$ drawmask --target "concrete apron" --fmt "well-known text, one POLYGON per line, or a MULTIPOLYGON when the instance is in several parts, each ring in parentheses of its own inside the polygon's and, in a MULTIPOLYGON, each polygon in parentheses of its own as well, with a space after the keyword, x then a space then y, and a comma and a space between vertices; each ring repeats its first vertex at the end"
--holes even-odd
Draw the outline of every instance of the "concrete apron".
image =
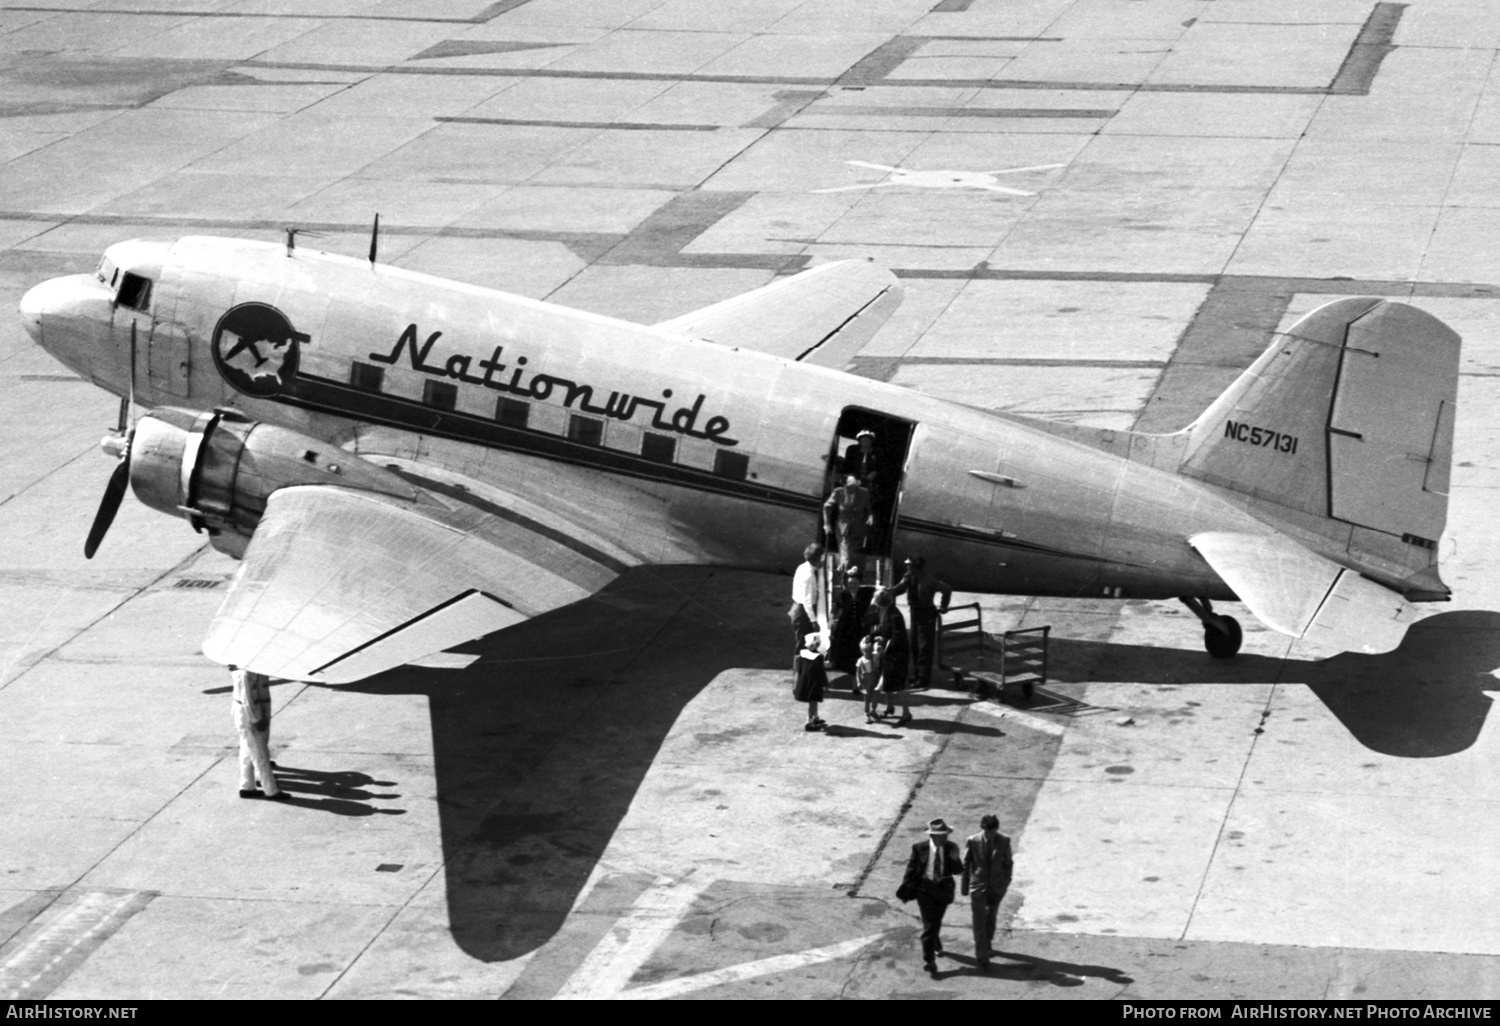
POLYGON ((1072 719, 1018 845, 1011 928, 1021 931, 1398 951, 1498 953, 1500 936, 1489 913, 1500 894, 1485 861, 1497 838, 1493 815, 1497 734, 1490 720, 1493 613, 1446 612, 1414 626, 1400 649, 1382 656, 1317 653, 1263 630, 1247 630, 1245 652, 1233 665, 1199 664, 1201 681, 1191 680, 1194 659, 1170 636, 1171 618, 1122 616, 1109 646, 1157 645, 1149 662, 1134 666, 1129 649, 1104 673, 1124 681, 1089 684, 1082 697, 1100 712, 1072 719))
MULTIPOLYGON (((906 836, 891 837, 906 811, 919 801, 922 784, 951 740, 967 729, 969 695, 935 689, 913 695, 913 722, 905 727, 865 724, 861 700, 847 690, 848 677, 838 674, 820 713, 830 723, 825 733, 804 732, 805 706, 791 699, 789 671, 732 669, 720 675, 684 708, 563 929, 541 952, 507 995, 511 997, 662 997, 760 977, 771 988, 786 970, 840 961, 828 971, 847 975, 848 958, 914 938, 914 908, 900 908, 882 854, 909 847, 906 836)), ((997 737, 1001 731, 983 722, 976 729, 997 737)))
POLYGON ((1491 850, 1484 809, 1493 799, 1493 732, 1480 717, 1452 715, 1468 662, 1443 655, 1482 643, 1485 626, 1432 617, 1390 656, 1311 658, 1231 605, 1247 628, 1244 655, 1226 664, 1204 655, 1192 617, 1171 603, 990 600, 988 625, 1054 624, 1052 693, 1075 700, 1061 712, 1017 710, 941 688, 925 693, 911 729, 864 728, 857 703, 835 690, 824 712, 835 728, 829 735, 801 733, 802 707, 790 700, 787 673, 726 671, 685 708, 565 925, 507 992, 511 997, 832 996, 1042 996, 1069 987, 1078 996, 1342 995, 1485 993, 1492 960, 1450 954, 1494 955, 1500 935, 1486 915, 1493 886, 1471 852, 1491 850), (961 839, 991 810, 1016 842, 1017 877, 1002 909, 1001 958, 983 975, 973 963, 966 902, 951 907, 943 935, 950 954, 934 984, 919 971, 916 909, 891 900, 907 855, 932 816, 945 816, 961 839))

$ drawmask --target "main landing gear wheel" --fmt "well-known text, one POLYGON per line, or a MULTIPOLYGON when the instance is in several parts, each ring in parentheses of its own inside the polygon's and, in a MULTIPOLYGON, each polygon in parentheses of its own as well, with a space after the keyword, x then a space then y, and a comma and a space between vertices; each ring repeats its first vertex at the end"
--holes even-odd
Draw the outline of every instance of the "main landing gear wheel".
POLYGON ((1209 599, 1184 596, 1178 599, 1198 617, 1204 628, 1204 642, 1207 652, 1215 659, 1228 659, 1239 652, 1243 638, 1242 630, 1237 620, 1230 616, 1214 613, 1209 599))
POLYGON ((1243 638, 1242 630, 1237 620, 1227 615, 1213 616, 1213 623, 1205 623, 1204 632, 1204 642, 1207 652, 1213 657, 1219 659, 1227 659, 1237 654, 1240 649, 1243 638))

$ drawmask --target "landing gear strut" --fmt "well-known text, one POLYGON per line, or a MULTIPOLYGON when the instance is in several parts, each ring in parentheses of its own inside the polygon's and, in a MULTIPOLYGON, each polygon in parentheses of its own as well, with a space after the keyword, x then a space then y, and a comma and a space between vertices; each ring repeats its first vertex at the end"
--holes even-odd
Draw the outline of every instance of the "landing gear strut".
POLYGON ((1213 658, 1224 659, 1232 657, 1240 650, 1243 635, 1240 625, 1233 617, 1214 613, 1210 601, 1206 598, 1199 599, 1185 596, 1178 599, 1199 618, 1204 627, 1204 643, 1207 651, 1213 658))

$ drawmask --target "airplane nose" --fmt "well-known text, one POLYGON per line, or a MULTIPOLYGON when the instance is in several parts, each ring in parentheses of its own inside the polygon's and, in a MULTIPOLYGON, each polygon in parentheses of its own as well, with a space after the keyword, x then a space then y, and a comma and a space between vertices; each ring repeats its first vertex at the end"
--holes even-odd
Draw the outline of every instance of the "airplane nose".
POLYGON ((40 344, 42 340, 42 317, 48 306, 47 297, 49 283, 45 282, 32 288, 24 294, 19 303, 19 312, 24 328, 34 341, 40 344))

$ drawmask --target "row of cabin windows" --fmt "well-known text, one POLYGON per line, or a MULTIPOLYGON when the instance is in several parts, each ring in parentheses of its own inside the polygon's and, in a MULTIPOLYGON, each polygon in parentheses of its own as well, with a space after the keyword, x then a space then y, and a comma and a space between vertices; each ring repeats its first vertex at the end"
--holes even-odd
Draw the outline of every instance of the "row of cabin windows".
MULTIPOLYGON (((572 413, 567 420, 567 436, 570 441, 591 446, 602 446, 604 430, 603 419, 572 413)), ((669 435, 648 431, 643 433, 640 454, 645 459, 664 464, 675 462, 677 440, 669 435)), ((530 403, 503 396, 497 399, 494 417, 501 426, 520 428, 528 427, 530 403)), ((457 386, 449 382, 428 379, 424 381, 422 403, 438 409, 451 411, 456 408, 457 386)), ((720 448, 715 451, 713 471, 715 475, 740 480, 748 477, 748 456, 720 448)), ((356 361, 351 366, 350 384, 359 390, 378 393, 383 390, 384 368, 356 361)))

